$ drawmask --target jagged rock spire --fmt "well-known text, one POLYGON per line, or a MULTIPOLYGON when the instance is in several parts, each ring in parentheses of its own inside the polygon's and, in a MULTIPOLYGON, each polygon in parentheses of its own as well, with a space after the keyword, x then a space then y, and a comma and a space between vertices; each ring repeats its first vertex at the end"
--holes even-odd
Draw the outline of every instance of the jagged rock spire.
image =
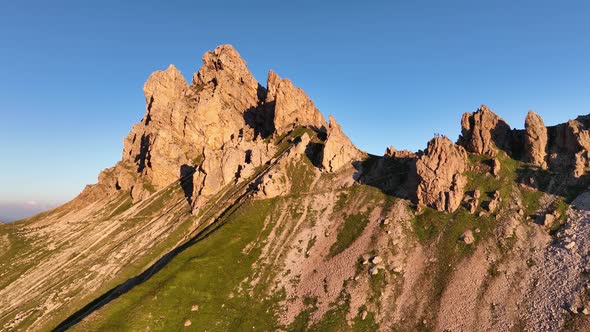
POLYGON ((282 134, 291 130, 295 126, 307 126, 318 130, 325 131, 327 125, 323 116, 302 89, 296 88, 290 80, 286 79, 282 79, 272 70, 268 73, 267 86, 266 104, 274 109, 274 126, 277 133, 282 134))
POLYGON ((329 115, 329 126, 328 133, 323 152, 322 161, 322 167, 329 172, 334 172, 348 165, 351 165, 353 160, 357 160, 363 155, 343 132, 340 126, 336 121, 333 116, 329 115))
POLYGON ((546 162, 548 138, 547 129, 541 117, 533 111, 529 111, 526 117, 525 124, 525 132, 524 147, 525 161, 526 161, 539 166, 543 168, 547 168, 547 162, 546 162))

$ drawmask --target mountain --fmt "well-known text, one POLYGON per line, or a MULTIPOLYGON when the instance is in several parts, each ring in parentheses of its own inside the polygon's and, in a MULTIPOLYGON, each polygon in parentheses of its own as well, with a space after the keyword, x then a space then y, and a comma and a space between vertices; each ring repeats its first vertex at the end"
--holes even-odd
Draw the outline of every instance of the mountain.
POLYGON ((589 330, 589 286, 590 206, 589 180, 590 116, 582 116, 561 125, 547 127, 535 112, 528 113, 523 130, 514 129, 486 106, 462 115, 462 135, 456 142, 437 134, 424 151, 412 152, 387 148, 383 156, 370 155, 355 147, 332 116, 327 121, 303 91, 270 70, 265 87, 257 82, 234 47, 225 45, 203 55, 203 64, 188 83, 174 65, 152 74, 144 85, 146 113, 125 138, 121 161, 100 173, 97 184, 87 186, 79 196, 65 205, 24 220, 0 226, 0 330, 66 330, 80 331, 159 330, 232 331, 253 330, 320 331, 433 330, 437 331, 556 330, 589 330))

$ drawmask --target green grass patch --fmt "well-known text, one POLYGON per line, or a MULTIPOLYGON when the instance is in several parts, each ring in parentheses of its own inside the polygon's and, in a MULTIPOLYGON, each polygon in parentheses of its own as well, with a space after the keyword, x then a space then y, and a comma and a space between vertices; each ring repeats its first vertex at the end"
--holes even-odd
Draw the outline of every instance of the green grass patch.
POLYGON ((335 243, 331 246, 330 251, 330 257, 333 257, 344 251, 346 249, 361 235, 368 223, 368 211, 367 213, 350 215, 346 217, 343 225, 339 231, 337 235, 337 239, 335 243))
POLYGON ((173 184, 175 185, 171 185, 158 194, 158 196, 148 201, 146 205, 137 214, 138 217, 151 217, 157 213, 161 213, 161 211, 165 204, 170 201, 172 197, 180 192, 180 188, 178 184, 173 184))
POLYGON ((346 316, 350 306, 350 296, 344 290, 339 296, 338 300, 331 307, 326 313, 320 321, 310 327, 308 331, 313 332, 334 332, 349 331, 351 330, 347 323, 346 316))
POLYGON ((151 193, 155 193, 157 190, 152 184, 145 182, 143 184, 143 188, 147 191, 151 193))
MULTIPOLYGON (((267 298, 257 292, 251 296, 246 292, 238 292, 237 284, 252 275, 252 265, 260 255, 261 245, 257 245, 247 252, 243 252, 244 248, 260 234, 266 217, 272 211, 274 200, 264 200, 246 203, 225 221, 223 225, 179 254, 161 270, 145 282, 137 286, 100 310, 96 316, 76 326, 73 330, 132 331, 149 329, 159 331, 181 330, 185 321, 190 320, 192 324, 190 330, 207 331, 277 330, 278 326, 276 318, 276 305, 283 294, 279 293, 267 298), (200 309, 195 312, 191 311, 191 307, 196 304, 200 309)), ((270 226, 261 237, 265 238, 270 230, 270 226)))
POLYGON ((342 211, 346 206, 346 205, 348 198, 348 193, 344 191, 343 191, 338 194, 338 198, 333 209, 333 212, 336 213, 342 211))
POLYGON ((374 313, 367 311, 367 317, 363 320, 361 316, 360 312, 367 310, 365 306, 360 307, 359 315, 354 318, 352 332, 368 332, 379 331, 379 326, 376 321, 374 313))
POLYGON ((369 281, 370 291, 369 302, 380 306, 380 300, 381 292, 386 288, 387 282, 386 270, 380 270, 378 274, 371 276, 369 281))
POLYGON ((291 194, 296 196, 305 193, 309 192, 311 186, 315 177, 313 170, 313 166, 307 158, 303 158, 301 162, 290 162, 287 168, 287 176, 291 181, 291 194))
POLYGON ((442 295, 458 263, 466 257, 474 252, 475 246, 485 238, 493 234, 493 230, 496 224, 494 219, 486 216, 480 217, 471 214, 462 208, 453 213, 440 212, 433 209, 427 208, 422 214, 416 217, 413 222, 413 230, 415 235, 420 242, 431 247, 432 252, 435 253, 436 263, 435 267, 429 271, 429 277, 431 278, 432 305, 436 306, 442 295), (472 230, 476 239, 474 244, 468 245, 464 244, 460 239, 462 235, 466 230, 472 230), (479 233, 475 232, 475 229, 479 229, 479 233))
POLYGON ((124 196, 123 200, 116 208, 107 218, 108 219, 112 218, 126 211, 133 206, 133 203, 131 197, 130 198, 128 191, 124 196))

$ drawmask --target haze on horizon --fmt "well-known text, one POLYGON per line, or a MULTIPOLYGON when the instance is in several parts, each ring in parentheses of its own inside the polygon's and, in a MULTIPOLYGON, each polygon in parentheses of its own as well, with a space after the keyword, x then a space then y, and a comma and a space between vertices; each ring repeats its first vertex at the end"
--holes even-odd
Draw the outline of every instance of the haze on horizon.
POLYGON ((546 1, 524 1, 517 3, 502 0, 491 3, 456 1, 416 3, 378 1, 367 4, 335 2, 285 4, 270 2, 243 3, 230 1, 202 4, 179 0, 176 4, 105 1, 89 5, 71 1, 41 2, 7 2, 0 4, 1 61, 4 79, 0 81, 0 157, 0 221, 19 219, 72 199, 89 183, 95 183, 99 171, 114 164, 121 157, 122 139, 144 113, 143 84, 151 72, 175 64, 189 81, 201 64, 200 55, 220 44, 229 43, 236 47, 259 82, 265 86, 267 70, 272 69, 305 90, 325 116, 332 113, 356 145, 370 153, 381 154, 389 144, 399 149, 421 150, 436 131, 454 139, 459 135, 461 115, 485 103, 514 127, 522 128, 527 110, 532 109, 542 116, 547 125, 553 125, 589 112, 588 103, 590 41, 586 35, 590 28, 590 4, 574 0, 567 5, 546 1))

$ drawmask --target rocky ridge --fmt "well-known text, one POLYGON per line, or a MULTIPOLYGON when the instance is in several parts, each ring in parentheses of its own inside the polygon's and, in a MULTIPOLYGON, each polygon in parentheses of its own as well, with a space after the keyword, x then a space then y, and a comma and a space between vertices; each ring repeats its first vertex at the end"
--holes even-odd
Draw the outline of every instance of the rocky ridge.
POLYGON ((34 218, 0 227, 0 268, 0 329, 61 330, 86 330, 205 329, 214 326, 220 330, 422 330, 453 331, 531 329, 565 330, 589 328, 590 299, 583 291, 589 284, 581 267, 587 265, 588 197, 585 193, 575 201, 570 196, 584 191, 590 144, 589 117, 580 117, 561 125, 546 127, 539 116, 529 111, 524 130, 515 130, 486 106, 462 116, 462 134, 456 143, 438 134, 424 151, 412 152, 388 148, 383 157, 368 155, 356 148, 333 117, 327 122, 303 91, 271 71, 265 88, 258 84, 237 51, 226 44, 204 54, 202 67, 194 74, 190 85, 173 65, 150 76, 145 85, 146 113, 125 139, 122 160, 100 174, 98 184, 87 187, 74 201, 34 218), (113 317, 130 317, 125 321, 109 321, 113 317))
MULTIPOLYGON (((334 120, 329 131, 323 116, 308 97, 288 79, 281 79, 273 70, 269 72, 266 89, 259 85, 236 50, 229 45, 223 45, 203 55, 203 65, 193 76, 192 84, 188 85, 180 72, 172 65, 164 71, 158 71, 151 75, 143 87, 146 100, 146 113, 141 122, 135 125, 124 142, 123 158, 116 166, 101 172, 97 186, 87 188, 88 192, 109 193, 125 190, 130 192, 134 202, 139 202, 179 178, 189 178, 187 197, 195 209, 226 185, 246 179, 253 174, 256 168, 269 161, 276 152, 275 145, 265 138, 283 136, 299 127, 307 127, 319 133, 329 132, 327 155, 333 161, 326 161, 326 169, 334 170, 343 166, 361 155, 339 128, 334 120), (336 151, 332 151, 332 145, 346 143, 336 151)), ((96 196, 85 192, 84 196, 96 196)))

